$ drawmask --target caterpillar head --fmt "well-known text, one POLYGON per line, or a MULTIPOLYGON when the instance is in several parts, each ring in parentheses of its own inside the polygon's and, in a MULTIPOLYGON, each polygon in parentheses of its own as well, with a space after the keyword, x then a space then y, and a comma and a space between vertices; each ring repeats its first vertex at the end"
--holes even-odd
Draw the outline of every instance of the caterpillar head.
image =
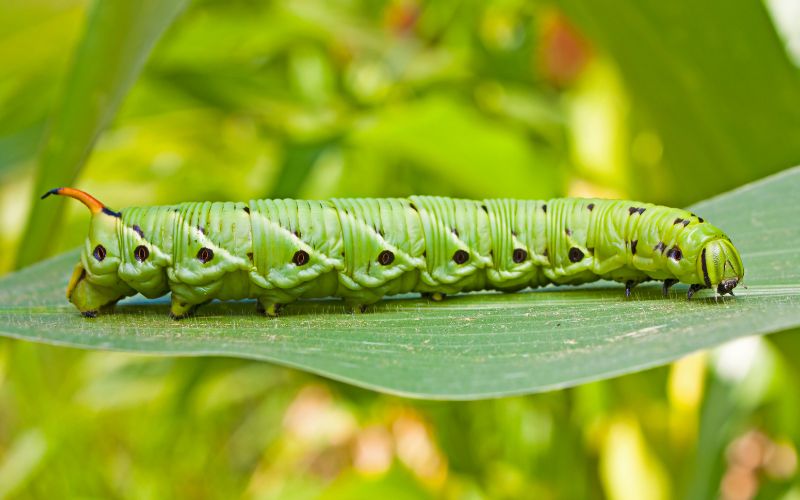
POLYGON ((92 215, 89 234, 85 242, 80 261, 75 267, 67 288, 67 297, 84 316, 93 317, 102 309, 110 307, 122 298, 135 293, 133 289, 119 278, 118 271, 120 263, 120 246, 118 232, 121 214, 108 208, 89 194, 73 188, 55 188, 42 195, 42 199, 52 194, 67 196, 78 200, 88 207, 92 215))
POLYGON ((715 239, 705 244, 702 249, 697 264, 699 273, 704 279, 706 286, 711 287, 716 285, 719 295, 732 294, 733 289, 744 278, 744 267, 739 253, 728 238, 724 237, 715 239))

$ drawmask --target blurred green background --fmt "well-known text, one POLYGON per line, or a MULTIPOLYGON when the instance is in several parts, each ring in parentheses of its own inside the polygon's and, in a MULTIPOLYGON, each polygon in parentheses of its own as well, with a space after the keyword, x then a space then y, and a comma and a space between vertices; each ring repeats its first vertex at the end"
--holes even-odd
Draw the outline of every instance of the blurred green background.
MULTIPOLYGON (((147 0, 108 2, 77 0, 3 0, 0 9, 0 274, 81 244, 89 217, 79 204, 33 203, 44 190, 61 185, 80 186, 113 207, 197 200, 245 200, 257 197, 402 196, 414 193, 474 197, 504 196, 534 198, 563 195, 625 197, 682 206, 800 163, 800 8, 795 0, 677 1, 570 0, 302 1, 147 0)), ((466 403, 423 402, 382 395, 268 364, 228 359, 169 359, 66 349, 0 339, 0 497, 65 498, 319 498, 426 498, 800 498, 797 451, 800 440, 800 341, 795 331, 764 338, 751 338, 653 370, 548 394, 466 403)))

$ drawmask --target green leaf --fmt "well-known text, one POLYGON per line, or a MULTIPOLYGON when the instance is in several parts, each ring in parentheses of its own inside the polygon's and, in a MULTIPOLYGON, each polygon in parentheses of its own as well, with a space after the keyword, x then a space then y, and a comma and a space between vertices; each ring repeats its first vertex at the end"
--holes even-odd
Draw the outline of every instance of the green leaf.
POLYGON ((767 13, 765 3, 758 0, 735 1, 715 0, 700 2, 649 0, 602 0, 596 1, 556 0, 593 41, 606 50, 616 62, 634 101, 632 108, 657 134, 663 144, 663 164, 652 165, 650 173, 643 173, 644 166, 639 166, 637 190, 647 199, 673 192, 652 179, 661 177, 674 188, 680 187, 678 202, 687 203, 795 165, 800 152, 800 72, 792 65, 767 13))
MULTIPOLYGON (((50 115, 49 131, 39 155, 37 178, 35 184, 34 199, 49 189, 71 184, 75 180, 86 161, 99 135, 112 119, 122 100, 138 75, 152 47, 186 4, 187 0, 109 0, 94 2, 83 37, 77 48, 57 105, 50 115)), ((47 242, 58 229, 60 212, 34 204, 29 218, 25 235, 19 249, 17 262, 20 266, 34 262, 47 255, 48 247, 47 242)))
POLYGON ((781 331, 800 325, 800 204, 796 195, 800 190, 800 166, 697 205, 692 210, 725 229, 741 251, 746 268, 746 288, 738 287, 736 297, 716 301, 710 292, 700 292, 698 299, 685 300, 686 286, 677 285, 669 298, 662 298, 658 284, 642 285, 627 301, 620 285, 605 283, 584 287, 549 288, 518 294, 473 294, 449 298, 440 304, 417 299, 389 299, 374 307, 373 311, 359 316, 347 313, 339 301, 302 302, 290 307, 285 316, 271 320, 256 314, 254 302, 215 303, 201 309, 198 316, 177 323, 167 317, 167 301, 132 298, 121 303, 114 314, 86 320, 64 299, 64 290, 78 253, 74 251, 0 279, 0 334, 21 339, 79 347, 177 355, 224 355, 271 361, 381 391, 428 398, 472 399, 549 390, 660 365, 699 349, 708 348, 737 337, 781 331))

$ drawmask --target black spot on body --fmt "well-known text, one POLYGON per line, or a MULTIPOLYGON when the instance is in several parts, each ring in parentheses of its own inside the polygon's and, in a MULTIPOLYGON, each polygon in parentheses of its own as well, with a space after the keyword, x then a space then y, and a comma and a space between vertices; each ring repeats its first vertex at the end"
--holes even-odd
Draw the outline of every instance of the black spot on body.
POLYGON ((631 246, 631 251, 632 255, 635 255, 637 250, 637 248, 638 240, 632 240, 631 243, 630 248, 631 246))
POLYGON ((104 260, 106 256, 107 253, 105 248, 101 245, 97 245, 94 249, 93 251, 93 255, 96 260, 100 262, 104 260))
POLYGON ((390 264, 394 261, 395 255, 390 250, 385 250, 380 253, 378 257, 378 261, 381 265, 386 266, 390 264))
POLYGON ((455 228, 451 228, 452 233, 458 238, 460 236, 458 230, 455 228))
POLYGON ((699 223, 703 223, 704 221, 705 220, 701 217, 698 217, 698 221, 699 223))
POLYGON ((572 231, 568 228, 565 228, 565 233, 567 236, 571 236, 572 235, 572 231))
POLYGON ((481 205, 481 209, 488 214, 488 209, 486 205, 481 205))
POLYGON ((543 212, 546 213, 547 213, 547 205, 545 204, 543 204, 542 207, 543 212))
POLYGON ((149 249, 142 245, 138 245, 134 250, 134 258, 140 262, 144 262, 149 256, 149 249))
POLYGON ((587 247, 588 252, 592 255, 594 255, 595 249, 593 247, 589 247, 588 249, 587 247))
POLYGON ((679 262, 682 258, 682 252, 678 246, 674 246, 667 252, 667 256, 679 262))
POLYGON ((295 230, 293 233, 298 239, 302 238, 301 232, 299 230, 295 230))
POLYGON ((423 257, 426 258, 427 258, 427 252, 425 249, 422 254, 423 257))
POLYGON ((646 209, 645 208, 637 207, 630 207, 629 210, 629 215, 632 215, 636 213, 640 214, 640 215, 644 213, 646 209))
POLYGON ((549 253, 547 248, 546 247, 543 251, 542 255, 547 258, 548 256, 549 258, 549 253))
POLYGON ((654 251, 656 251, 660 253, 663 253, 666 247, 666 246, 663 242, 659 242, 654 248, 654 251))
POLYGON ((247 255, 248 258, 251 262, 251 264, 254 260, 254 256, 253 252, 248 252, 247 255))
POLYGON ((464 250, 458 249, 454 254, 452 258, 452 259, 456 264, 461 265, 465 263, 469 260, 469 253, 464 250))
POLYGON ((206 247, 202 247, 198 252, 196 256, 198 260, 202 263, 206 263, 213 259, 214 255, 213 251, 206 247))
POLYGON ((418 210, 414 203, 409 203, 409 207, 416 212, 418 212, 418 210))
POLYGON ((132 230, 138 234, 140 238, 144 239, 144 235, 142 230, 141 229, 138 225, 133 225, 132 228, 132 230))
POLYGON ((587 205, 587 209, 592 212, 595 207, 595 204, 593 203, 591 203, 587 205))
POLYGON ((310 259, 309 255, 306 251, 302 250, 297 250, 293 256, 292 261, 296 266, 302 266, 308 263, 310 259))
POLYGON ((521 248, 515 248, 512 254, 512 258, 513 262, 517 263, 521 263, 525 261, 527 258, 528 254, 526 250, 521 248))
POLYGON ((681 218, 676 218, 673 223, 673 225, 680 224, 684 222, 685 221, 681 218))
POLYGON ((205 228, 199 225, 196 226, 196 227, 199 232, 204 235, 206 234, 205 232, 205 228))
POLYGON ((584 256, 584 254, 580 249, 576 247, 571 247, 573 248, 570 248, 568 256, 570 261, 573 263, 576 263, 582 260, 584 256))
POLYGON ((247 206, 246 206, 242 209, 248 214, 250 214, 250 208, 247 206))

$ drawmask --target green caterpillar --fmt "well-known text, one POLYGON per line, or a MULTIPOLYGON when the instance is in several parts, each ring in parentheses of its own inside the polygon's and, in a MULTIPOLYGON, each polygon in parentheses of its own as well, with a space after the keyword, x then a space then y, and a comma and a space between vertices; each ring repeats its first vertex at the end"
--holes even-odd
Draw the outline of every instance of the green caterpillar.
POLYGON ((663 280, 664 296, 677 281, 689 284, 688 298, 700 289, 715 287, 720 295, 729 294, 743 278, 744 270, 740 255, 724 232, 687 211, 639 202, 566 198, 538 201, 495 199, 476 201, 416 195, 406 199, 253 200, 248 203, 224 202, 194 202, 170 206, 132 207, 115 213, 87 193, 71 188, 58 188, 45 193, 69 196, 83 202, 93 213, 89 235, 67 288, 67 297, 87 318, 109 309, 120 299, 139 293, 151 299, 172 292, 170 316, 181 319, 212 299, 231 300, 256 297, 260 311, 274 317, 282 306, 301 298, 334 296, 343 298, 358 312, 387 295, 416 292, 440 301, 446 294, 485 289, 512 291, 551 284, 580 284, 603 278, 625 283, 627 297, 634 285, 647 280, 663 280))

